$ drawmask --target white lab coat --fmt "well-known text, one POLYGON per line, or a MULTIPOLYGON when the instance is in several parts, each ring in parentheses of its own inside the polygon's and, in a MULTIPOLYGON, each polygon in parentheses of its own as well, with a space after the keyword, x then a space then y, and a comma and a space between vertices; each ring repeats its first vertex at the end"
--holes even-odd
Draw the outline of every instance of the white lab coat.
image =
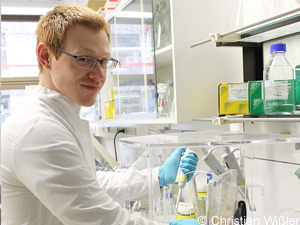
MULTIPOLYGON (((1 140, 2 144, 2 207, 2 224, 9 225, 19 225, 23 224, 38 225, 56 225, 60 224, 71 225, 89 225, 138 224, 153 225, 157 223, 135 215, 131 215, 114 201, 122 201, 128 199, 147 197, 148 191, 148 171, 134 171, 130 170, 126 173, 96 172, 88 122, 78 119, 80 107, 69 99, 59 93, 40 86, 32 86, 27 89, 27 96, 18 110, 3 124, 1 140)), ((158 167, 153 172, 153 197, 158 198, 160 194, 158 176, 158 167)))

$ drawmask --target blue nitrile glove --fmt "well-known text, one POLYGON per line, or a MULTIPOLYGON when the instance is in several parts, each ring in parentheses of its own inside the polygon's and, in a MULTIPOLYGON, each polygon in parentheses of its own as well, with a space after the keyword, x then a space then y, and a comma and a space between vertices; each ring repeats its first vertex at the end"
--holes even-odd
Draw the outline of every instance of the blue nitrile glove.
POLYGON ((169 222, 169 225, 198 225, 200 224, 197 219, 182 219, 182 220, 171 222, 169 222))
POLYGON ((198 156, 192 153, 191 154, 187 154, 181 161, 180 167, 181 171, 185 174, 187 174, 187 182, 189 182, 192 178, 194 174, 193 170, 194 172, 196 169, 197 164, 198 160, 198 156))
MULTIPOLYGON (((162 166, 160 166, 159 171, 159 184, 162 186, 167 186, 168 184, 172 184, 175 182, 179 165, 180 160, 182 153, 184 153, 186 149, 187 148, 177 148, 170 156, 162 166)), ((188 154, 182 161, 180 167, 183 173, 188 173, 187 176, 187 182, 190 181, 194 173, 189 173, 190 172, 195 171, 197 166, 198 158, 196 155, 192 154, 188 154)))

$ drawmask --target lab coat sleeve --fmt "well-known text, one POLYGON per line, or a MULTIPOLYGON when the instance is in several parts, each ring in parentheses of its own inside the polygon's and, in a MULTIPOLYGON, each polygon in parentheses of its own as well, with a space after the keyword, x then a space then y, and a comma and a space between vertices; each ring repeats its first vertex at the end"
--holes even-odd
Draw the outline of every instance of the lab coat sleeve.
POLYGON ((160 187, 158 178, 158 174, 159 168, 155 168, 150 171, 146 169, 140 171, 140 170, 133 169, 121 170, 121 172, 105 172, 97 171, 97 178, 100 185, 105 188, 106 192, 114 201, 137 200, 148 200, 149 194, 149 187, 151 187, 153 199, 158 199, 160 196, 160 187), (150 175, 152 178, 149 182, 149 177, 150 175))
MULTIPOLYGON (((95 173, 91 173, 87 168, 84 159, 82 151, 79 147, 72 133, 56 121, 48 118, 38 118, 27 122, 16 131, 16 136, 11 153, 12 164, 15 175, 40 201, 57 218, 66 225, 123 225, 132 224, 155 225, 160 224, 150 220, 130 214, 124 210, 106 193, 106 189, 100 186, 95 173)), ((28 205, 30 208, 30 201, 28 205)))

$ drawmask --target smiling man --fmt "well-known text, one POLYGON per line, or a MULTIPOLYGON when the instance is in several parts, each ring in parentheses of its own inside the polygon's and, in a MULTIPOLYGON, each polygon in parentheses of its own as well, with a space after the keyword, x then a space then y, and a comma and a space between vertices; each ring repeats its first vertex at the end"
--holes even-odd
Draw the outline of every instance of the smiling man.
MULTIPOLYGON (((40 19, 36 32, 37 36, 37 45, 36 49, 40 72, 40 85, 27 87, 25 99, 18 109, 5 121, 2 127, 1 145, 2 157, 1 167, 2 201, 2 223, 6 225, 18 225, 22 224, 39 225, 81 225, 146 224, 153 225, 158 223, 136 215, 130 214, 121 208, 117 201, 148 198, 148 172, 130 170, 126 173, 96 172, 90 131, 88 122, 79 119, 80 107, 93 105, 99 92, 105 83, 107 71, 116 67, 118 60, 111 58, 109 45, 110 39, 108 24, 102 16, 91 9, 73 4, 65 4, 56 7, 40 19)), ((160 198, 160 186, 164 186, 174 183, 181 155, 186 149, 178 148, 161 167, 153 169, 153 197, 160 198)), ((191 172, 195 171, 198 159, 194 154, 180 163, 182 171, 188 173, 188 181, 192 176, 191 172)))
MULTIPOLYGON (((53 31, 48 35, 42 35, 46 26, 50 26, 48 20, 41 21, 36 32, 40 40, 38 40, 37 53, 41 71, 40 85, 55 91, 59 92, 79 105, 85 106, 89 106, 93 105, 100 90, 104 84, 106 79, 106 73, 107 69, 112 69, 117 65, 118 61, 110 58, 109 37, 109 29, 106 21, 102 21, 91 23, 79 22, 85 18, 80 18, 80 14, 76 16, 76 10, 73 16, 78 17, 79 23, 68 19, 68 26, 73 28, 67 29, 62 40, 59 39, 61 30, 66 29, 63 24, 56 26, 57 31, 53 31)), ((98 20, 103 19, 99 16, 98 20)), ((58 17, 58 22, 61 22, 58 17)))

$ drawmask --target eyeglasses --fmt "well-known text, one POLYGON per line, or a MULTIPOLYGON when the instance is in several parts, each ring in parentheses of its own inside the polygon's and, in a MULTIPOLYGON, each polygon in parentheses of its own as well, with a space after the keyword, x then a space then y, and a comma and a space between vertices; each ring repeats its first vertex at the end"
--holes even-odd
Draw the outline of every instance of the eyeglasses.
POLYGON ((113 58, 100 60, 91 57, 83 56, 76 56, 69 53, 65 51, 64 50, 52 45, 52 47, 56 48, 59 51, 74 58, 75 58, 74 63, 77 67, 84 69, 90 69, 94 68, 97 62, 99 62, 102 69, 103 70, 105 71, 109 69, 114 69, 118 64, 119 66, 119 61, 113 58))

